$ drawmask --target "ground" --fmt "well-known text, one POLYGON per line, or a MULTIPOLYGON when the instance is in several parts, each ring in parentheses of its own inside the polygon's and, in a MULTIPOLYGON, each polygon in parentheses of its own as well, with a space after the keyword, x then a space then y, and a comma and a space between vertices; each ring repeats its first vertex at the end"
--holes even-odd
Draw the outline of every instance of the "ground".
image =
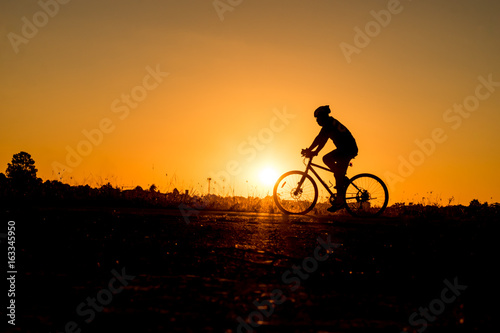
POLYGON ((8 326, 8 332, 334 332, 483 332, 493 327, 492 293, 496 284, 495 256, 496 220, 461 218, 382 217, 374 219, 358 219, 343 215, 290 217, 272 214, 184 211, 173 209, 138 209, 109 207, 105 208, 38 208, 7 212, 4 219, 16 219, 16 327, 8 326))

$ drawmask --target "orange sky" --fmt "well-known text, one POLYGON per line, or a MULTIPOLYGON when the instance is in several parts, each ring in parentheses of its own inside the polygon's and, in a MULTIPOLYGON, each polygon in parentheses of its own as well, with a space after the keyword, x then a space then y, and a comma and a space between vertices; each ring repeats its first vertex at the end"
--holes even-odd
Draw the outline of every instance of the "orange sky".
MULTIPOLYGON (((208 177, 214 177, 213 192, 221 194, 264 195, 271 190, 258 179, 261 170, 271 166, 278 174, 301 167, 300 150, 310 145, 319 129, 312 115, 315 108, 329 103, 335 116, 352 131, 360 150, 348 175, 364 172, 376 173, 388 183, 392 202, 420 202, 424 197, 435 203, 467 203, 472 200, 500 202, 499 158, 500 54, 500 2, 492 0, 474 1, 236 1, 80 1, 4 1, 0 6, 1 27, 0 82, 1 117, 0 122, 0 172, 4 172, 14 153, 25 150, 34 157, 41 179, 60 179, 71 184, 131 186, 156 184, 163 192, 176 187, 206 194, 208 177)), ((324 154, 335 148, 331 142, 324 149, 324 154)))

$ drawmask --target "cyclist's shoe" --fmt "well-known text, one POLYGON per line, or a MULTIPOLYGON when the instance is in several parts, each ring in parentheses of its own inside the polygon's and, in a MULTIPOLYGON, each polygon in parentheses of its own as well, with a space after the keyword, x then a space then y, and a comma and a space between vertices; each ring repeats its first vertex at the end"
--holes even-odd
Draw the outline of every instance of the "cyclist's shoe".
POLYGON ((333 203, 331 207, 327 208, 327 211, 332 212, 338 211, 339 210, 345 207, 346 206, 342 203, 333 203))

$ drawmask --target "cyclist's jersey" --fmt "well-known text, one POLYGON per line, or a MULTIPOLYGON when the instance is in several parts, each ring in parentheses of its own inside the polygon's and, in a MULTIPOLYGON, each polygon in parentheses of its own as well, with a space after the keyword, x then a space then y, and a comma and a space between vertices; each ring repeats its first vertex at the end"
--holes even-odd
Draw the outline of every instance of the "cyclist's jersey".
POLYGON ((343 125, 339 121, 332 117, 329 117, 328 122, 325 126, 323 126, 318 136, 326 142, 329 137, 338 149, 344 152, 348 153, 357 154, 358 148, 356 142, 350 131, 343 125))

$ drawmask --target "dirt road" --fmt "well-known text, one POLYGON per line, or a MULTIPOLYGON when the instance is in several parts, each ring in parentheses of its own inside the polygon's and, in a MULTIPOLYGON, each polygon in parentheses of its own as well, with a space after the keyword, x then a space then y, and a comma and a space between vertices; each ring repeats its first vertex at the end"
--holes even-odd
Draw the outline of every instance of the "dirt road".
POLYGON ((13 332, 337 332, 424 332, 467 332, 492 327, 494 311, 487 299, 496 282, 492 223, 488 221, 430 220, 411 218, 384 218, 364 220, 344 216, 287 218, 280 215, 191 211, 183 214, 177 210, 105 209, 44 209, 16 214, 18 277, 16 287, 16 326, 8 329, 13 332))

